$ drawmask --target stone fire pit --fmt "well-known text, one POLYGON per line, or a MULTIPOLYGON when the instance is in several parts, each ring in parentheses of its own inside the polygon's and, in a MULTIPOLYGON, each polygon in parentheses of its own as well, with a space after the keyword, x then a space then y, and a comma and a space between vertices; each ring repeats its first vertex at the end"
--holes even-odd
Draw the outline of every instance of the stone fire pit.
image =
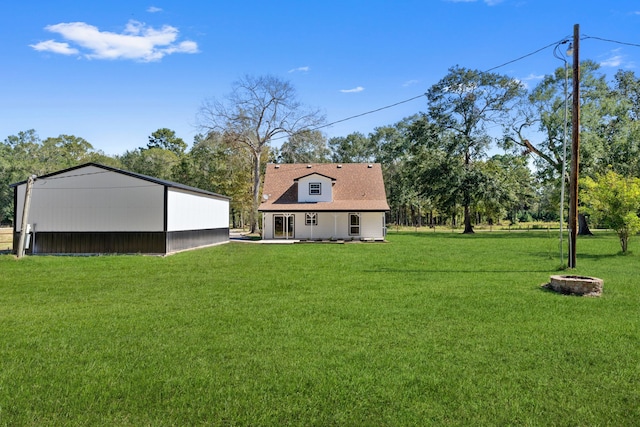
POLYGON ((603 280, 595 277, 570 275, 555 275, 550 277, 550 282, 544 285, 545 288, 561 293, 566 294, 582 296, 599 296, 602 294, 603 286, 603 280))

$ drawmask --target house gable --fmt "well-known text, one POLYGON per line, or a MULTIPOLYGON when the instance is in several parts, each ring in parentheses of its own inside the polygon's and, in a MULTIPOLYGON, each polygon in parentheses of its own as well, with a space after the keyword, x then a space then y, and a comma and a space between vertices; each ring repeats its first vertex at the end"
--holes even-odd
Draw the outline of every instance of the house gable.
POLYGON ((333 183, 335 180, 322 174, 314 173, 295 180, 298 184, 298 194, 297 199, 298 203, 307 203, 330 202, 333 200, 333 183))

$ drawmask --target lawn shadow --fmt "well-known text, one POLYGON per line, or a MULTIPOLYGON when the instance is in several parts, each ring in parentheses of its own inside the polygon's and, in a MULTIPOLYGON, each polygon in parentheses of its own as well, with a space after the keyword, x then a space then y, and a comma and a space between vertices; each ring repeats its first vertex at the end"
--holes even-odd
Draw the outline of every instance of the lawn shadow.
POLYGON ((615 258, 619 255, 615 254, 605 255, 587 254, 583 254, 577 253, 576 256, 577 260, 583 259, 596 260, 605 260, 615 258))
POLYGON ((414 268, 410 269, 403 269, 382 267, 377 269, 362 270, 366 273, 391 273, 395 274, 400 273, 461 273, 469 274, 486 273, 553 273, 558 270, 553 269, 525 269, 521 270, 511 269, 507 270, 489 269, 435 269, 431 268, 417 269, 414 268))
POLYGON ((539 238, 548 236, 554 238, 557 236, 549 236, 549 231, 542 229, 539 230, 534 230, 504 231, 480 231, 469 234, 464 234, 459 229, 451 232, 439 231, 393 231, 389 230, 388 236, 401 235, 423 238, 435 238, 464 239, 495 239, 504 240, 506 239, 539 238))

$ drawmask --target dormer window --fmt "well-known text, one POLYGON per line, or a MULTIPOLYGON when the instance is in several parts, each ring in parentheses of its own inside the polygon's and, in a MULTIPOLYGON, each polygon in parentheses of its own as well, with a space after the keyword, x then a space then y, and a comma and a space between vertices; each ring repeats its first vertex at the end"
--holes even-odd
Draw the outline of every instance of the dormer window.
POLYGON ((320 195, 322 194, 321 189, 321 183, 319 182, 310 182, 309 185, 309 195, 320 195))
POLYGON ((297 203, 317 203, 332 202, 332 186, 335 181, 335 179, 328 176, 316 173, 312 173, 294 179, 293 182, 297 184, 297 203))

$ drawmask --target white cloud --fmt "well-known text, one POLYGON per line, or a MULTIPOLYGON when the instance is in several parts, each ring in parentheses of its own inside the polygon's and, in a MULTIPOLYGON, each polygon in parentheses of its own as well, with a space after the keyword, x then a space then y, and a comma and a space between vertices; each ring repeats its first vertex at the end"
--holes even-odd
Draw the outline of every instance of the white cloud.
POLYGON ((358 86, 358 87, 350 89, 344 89, 340 90, 340 92, 345 93, 356 93, 364 91, 364 88, 360 86, 358 86))
POLYGON ((288 73, 301 72, 307 72, 311 69, 310 68, 309 66, 302 66, 304 67, 300 67, 289 70, 288 73))
POLYGON ((627 55, 622 55, 622 48, 618 48, 609 52, 609 56, 598 64, 602 67, 623 68, 635 68, 635 64, 631 61, 627 60, 627 55))
POLYGON ((527 76, 519 80, 523 81, 527 81, 540 80, 544 79, 545 75, 537 75, 532 73, 527 76))
POLYGON ((529 80, 540 80, 544 79, 545 75, 543 74, 534 74, 532 73, 524 79, 529 80))
POLYGON ((82 52, 85 57, 91 59, 128 59, 145 62, 157 61, 170 54, 177 53, 198 53, 197 43, 190 41, 176 42, 179 32, 177 28, 167 25, 159 29, 155 29, 141 22, 130 20, 121 34, 107 31, 100 31, 97 27, 81 22, 61 23, 44 27, 48 31, 59 34, 66 40, 81 49, 71 48, 69 44, 56 42, 52 40, 31 46, 36 50, 49 51, 55 53, 61 53, 62 45, 67 45, 68 51, 74 50, 78 53, 82 52), (35 46, 39 46, 38 50, 35 46))
POLYGON ((600 62, 601 67, 618 67, 622 64, 623 60, 623 56, 621 55, 614 55, 605 60, 600 62))
POLYGON ((66 55, 72 55, 80 53, 77 49, 70 47, 68 43, 63 43, 57 42, 53 40, 46 40, 48 41, 41 42, 34 45, 28 45, 38 51, 46 51, 59 54, 66 55))
POLYGON ((179 43, 177 52, 182 53, 191 53, 189 54, 197 53, 199 52, 198 47, 196 42, 190 41, 185 41, 180 43, 179 43))
POLYGON ((530 87, 528 82, 538 81, 542 80, 546 76, 542 75, 537 75, 532 73, 527 76, 523 78, 517 79, 516 80, 520 83, 527 89, 530 87))
POLYGON ((408 80, 401 85, 404 87, 408 87, 413 86, 419 83, 419 81, 417 80, 408 80))
POLYGON ((147 12, 152 13, 156 13, 161 12, 164 10, 162 9, 154 6, 150 6, 147 10, 147 12))

